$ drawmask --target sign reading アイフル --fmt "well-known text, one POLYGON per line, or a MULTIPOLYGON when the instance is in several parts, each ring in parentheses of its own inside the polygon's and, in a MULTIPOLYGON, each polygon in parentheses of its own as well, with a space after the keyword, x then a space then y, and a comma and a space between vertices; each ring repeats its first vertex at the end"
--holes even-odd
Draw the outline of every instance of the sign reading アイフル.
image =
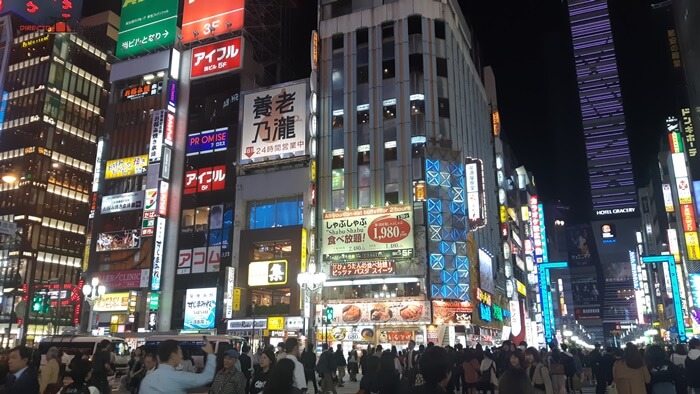
POLYGON ((123 0, 121 12, 121 19, 116 54, 117 58, 124 58, 163 49, 174 44, 176 37, 178 6, 179 0, 123 0))
POLYGON ((275 87, 261 91, 245 94, 243 100, 243 115, 242 115, 240 164, 300 156, 306 154, 307 94, 307 80, 286 85, 275 87))
POLYGON ((196 78, 235 70, 241 67, 242 47, 243 37, 237 37, 194 48, 192 51, 191 68, 191 78, 196 78))
POLYGON ((184 6, 181 36, 183 45, 194 41, 213 37, 220 34, 234 32, 243 28, 244 18, 244 0, 184 0, 184 6))
POLYGON ((383 207, 323 213, 322 244, 322 252, 325 260, 330 259, 329 255, 362 252, 366 252, 390 250, 412 250, 414 246, 413 223, 412 217, 413 209, 409 206, 389 206, 383 207))

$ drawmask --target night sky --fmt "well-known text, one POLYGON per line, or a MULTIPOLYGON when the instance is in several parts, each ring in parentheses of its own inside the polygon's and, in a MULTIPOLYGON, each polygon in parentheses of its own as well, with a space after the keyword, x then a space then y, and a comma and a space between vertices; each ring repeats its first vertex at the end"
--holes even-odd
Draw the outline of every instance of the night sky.
MULTIPOLYGON (((515 0, 458 0, 478 40, 485 64, 493 66, 496 79, 503 134, 509 141, 521 163, 534 173, 541 199, 547 202, 561 202, 572 207, 573 222, 584 222, 590 210, 590 198, 571 41, 565 2, 558 0, 535 0, 526 2, 515 0)), ((665 28, 660 27, 664 11, 653 11, 648 0, 609 0, 618 57, 631 148, 637 187, 646 185, 654 168, 665 118, 678 112, 669 87, 670 67, 665 28)), ((120 0, 85 1, 85 16, 107 9, 119 10, 120 0)), ((306 35, 300 39, 308 40, 306 35)))

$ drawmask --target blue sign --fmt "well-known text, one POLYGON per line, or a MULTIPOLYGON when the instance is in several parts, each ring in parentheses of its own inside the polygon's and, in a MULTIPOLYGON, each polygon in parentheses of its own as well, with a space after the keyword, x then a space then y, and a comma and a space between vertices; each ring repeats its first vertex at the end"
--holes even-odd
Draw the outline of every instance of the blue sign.
POLYGON ((187 150, 186 156, 191 156, 215 152, 224 151, 227 149, 228 135, 228 128, 220 128, 222 129, 210 130, 188 135, 187 150))
POLYGON ((674 257, 670 255, 664 255, 660 256, 650 256, 642 257, 642 263, 656 263, 667 264, 668 266, 670 280, 674 307, 675 317, 680 342, 686 342, 687 338, 685 322, 685 314, 682 307, 679 286, 679 281, 677 267, 674 260, 674 257))
POLYGON ((566 268, 568 264, 565 262, 546 262, 538 265, 538 273, 540 296, 542 312, 542 317, 544 329, 545 342, 550 342, 555 338, 554 325, 554 313, 553 302, 551 292, 549 288, 551 280, 550 269, 559 269, 566 268))
POLYGON ((215 327, 217 288, 188 289, 186 293, 185 307, 184 326, 185 329, 211 329, 215 327))
POLYGON ((481 320, 485 321, 486 322, 490 322, 492 321, 492 317, 491 306, 488 305, 484 303, 479 303, 480 309, 480 314, 481 320))
POLYGON ((168 81, 168 110, 173 113, 177 112, 176 111, 177 103, 177 81, 171 79, 171 80, 168 81))
POLYGON ((689 273, 689 279, 691 291, 691 295, 695 305, 700 305, 700 273, 689 273))
POLYGON ((543 204, 538 204, 538 213, 540 220, 540 230, 542 242, 542 262, 548 262, 548 251, 545 220, 543 204))
POLYGON ((696 212, 700 212, 700 198, 697 197, 700 196, 700 181, 693 181, 693 187, 696 198, 695 199, 696 208, 696 212))

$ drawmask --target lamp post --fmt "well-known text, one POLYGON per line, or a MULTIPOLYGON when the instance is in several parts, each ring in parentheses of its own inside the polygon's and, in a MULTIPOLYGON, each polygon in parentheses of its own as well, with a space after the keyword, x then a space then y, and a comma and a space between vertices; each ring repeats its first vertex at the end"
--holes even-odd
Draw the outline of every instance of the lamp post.
POLYGON ((311 340, 313 332, 312 325, 310 324, 311 320, 312 304, 312 295, 317 291, 322 288, 323 284, 327 279, 327 275, 322 272, 316 272, 317 268, 315 262, 310 262, 307 267, 307 271, 297 275, 297 280, 303 291, 304 297, 304 318, 307 336, 307 340, 311 340))
POLYGON ((86 301, 88 301, 90 307, 89 316, 89 320, 87 328, 88 333, 92 333, 93 317, 93 310, 94 304, 101 296, 105 294, 106 290, 105 286, 99 284, 99 278, 93 277, 90 284, 84 285, 82 291, 86 301))

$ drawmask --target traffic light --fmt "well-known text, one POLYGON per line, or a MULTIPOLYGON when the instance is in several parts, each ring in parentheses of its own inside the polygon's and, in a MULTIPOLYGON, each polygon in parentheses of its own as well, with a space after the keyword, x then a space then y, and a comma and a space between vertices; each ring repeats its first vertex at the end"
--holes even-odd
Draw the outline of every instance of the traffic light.
POLYGON ((42 297, 41 312, 46 314, 50 312, 51 302, 50 295, 46 294, 43 294, 42 297))
POLYGON ((328 325, 329 324, 333 321, 334 316, 334 312, 332 307, 327 307, 325 310, 325 321, 328 325))
POLYGON ((42 312, 43 295, 39 294, 34 294, 32 301, 31 307, 31 311, 37 313, 42 312))

